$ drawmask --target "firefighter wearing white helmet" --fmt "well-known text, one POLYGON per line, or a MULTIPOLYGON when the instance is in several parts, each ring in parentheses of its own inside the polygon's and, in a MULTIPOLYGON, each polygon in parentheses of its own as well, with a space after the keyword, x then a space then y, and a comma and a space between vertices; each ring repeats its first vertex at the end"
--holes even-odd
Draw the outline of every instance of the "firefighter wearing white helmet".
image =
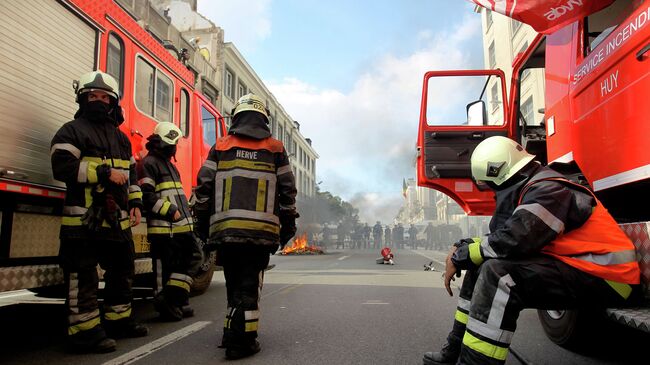
POLYGON ((211 150, 197 177, 198 185, 196 191, 197 232, 208 240, 208 244, 216 246, 219 263, 223 266, 227 289, 227 310, 221 346, 226 348, 226 358, 235 359, 253 355, 261 350, 257 339, 260 316, 259 304, 264 270, 269 262, 269 255, 288 242, 296 232, 296 220, 298 216, 295 205, 296 188, 294 178, 287 153, 282 142, 272 137, 268 124, 268 111, 261 98, 253 94, 246 94, 238 100, 232 113, 233 119, 227 136, 219 138, 211 150))
POLYGON ((139 224, 142 192, 137 184, 135 164, 129 139, 118 127, 123 120, 119 102, 118 83, 110 76, 98 70, 82 75, 76 83, 75 93, 79 108, 73 120, 63 125, 53 137, 51 147, 51 159, 53 176, 67 185, 60 236, 61 243, 59 256, 68 291, 66 303, 68 314, 68 345, 72 351, 97 352, 115 351, 116 346, 115 338, 145 336, 149 330, 131 318, 132 284, 134 273, 134 257, 131 227, 139 224), (104 309, 101 313, 96 299, 99 283, 96 267, 99 262, 105 270, 104 309))
POLYGON ((490 232, 484 237, 463 239, 455 243, 449 252, 443 277, 446 290, 452 295, 450 283, 463 270, 467 270, 463 280, 453 326, 441 351, 424 353, 423 364, 504 364, 520 312, 524 308, 563 309, 593 306, 595 302, 604 307, 626 305, 638 294, 640 273, 632 243, 589 189, 571 182, 560 174, 540 164, 517 143, 504 137, 490 137, 479 143, 470 158, 473 177, 486 183, 496 191, 496 209, 489 226, 490 232))
POLYGON ((137 165, 138 181, 143 194, 144 209, 147 214, 147 236, 150 243, 155 280, 154 291, 154 306, 163 321, 178 321, 193 314, 193 310, 189 307, 189 295, 196 269, 199 265, 201 253, 194 239, 193 230, 193 220, 178 170, 171 160, 175 157, 178 142, 182 137, 182 132, 174 123, 162 122, 157 124, 146 145, 148 153, 137 165))
POLYGON ((94 71, 82 75, 79 80, 73 83, 77 96, 96 90, 100 90, 105 92, 115 99, 116 101, 119 100, 119 86, 116 80, 110 75, 100 71, 94 71))
POLYGON ((525 166, 534 159, 534 156, 526 152, 521 145, 508 138, 500 136, 495 136, 486 139, 479 144, 471 155, 471 166, 472 174, 475 180, 489 182, 499 186, 513 176, 525 166))

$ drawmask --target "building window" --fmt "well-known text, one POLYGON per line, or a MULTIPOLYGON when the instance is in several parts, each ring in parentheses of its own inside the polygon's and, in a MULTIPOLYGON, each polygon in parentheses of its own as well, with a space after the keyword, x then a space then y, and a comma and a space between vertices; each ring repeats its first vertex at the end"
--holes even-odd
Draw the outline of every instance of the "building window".
POLYGON ((491 106, 491 110, 493 113, 498 110, 499 106, 499 102, 500 98, 499 93, 499 88, 497 83, 494 83, 491 88, 491 97, 490 102, 491 106))
POLYGON ((121 39, 112 32, 111 32, 108 39, 106 64, 108 74, 115 78, 119 86, 119 94, 123 96, 123 75, 124 71, 123 67, 124 63, 124 48, 121 39))
POLYGON ((173 97, 173 85, 172 80, 154 67, 142 58, 138 56, 136 68, 135 97, 135 103, 139 110, 150 116, 159 122, 171 122, 173 111, 172 105, 173 97))
POLYGON ((184 137, 187 137, 189 134, 189 110, 190 112, 189 103, 189 94, 185 89, 181 88, 180 97, 180 127, 184 137))
POLYGON ((225 95, 231 99, 233 98, 233 76, 232 72, 228 69, 226 68, 225 72, 224 83, 224 91, 225 95))
POLYGON ((215 115, 211 113, 208 109, 201 105, 201 111, 203 131, 203 139, 205 143, 211 146, 215 144, 217 136, 217 120, 215 115))
POLYGON ((280 141, 284 143, 284 130, 282 126, 283 125, 278 124, 278 132, 277 136, 280 141))
POLYGON ((246 95, 246 90, 247 90, 246 86, 242 83, 240 83, 242 82, 238 83, 238 92, 237 97, 240 98, 245 95, 246 95))
POLYGON ((166 76, 159 72, 156 72, 156 106, 154 115, 157 120, 163 122, 172 122, 172 109, 173 91, 172 80, 166 76))
POLYGON ((496 67, 496 61, 495 46, 494 42, 495 41, 491 42, 489 47, 488 50, 489 62, 489 66, 491 69, 495 69, 496 67))
POLYGON ((526 101, 521 105, 521 109, 520 112, 524 119, 524 121, 528 126, 532 125, 535 125, 534 117, 534 113, 533 108, 534 110, 533 97, 531 96, 526 99, 526 101))
POLYGON ((490 10, 486 10, 486 30, 489 30, 493 23, 492 13, 490 10))

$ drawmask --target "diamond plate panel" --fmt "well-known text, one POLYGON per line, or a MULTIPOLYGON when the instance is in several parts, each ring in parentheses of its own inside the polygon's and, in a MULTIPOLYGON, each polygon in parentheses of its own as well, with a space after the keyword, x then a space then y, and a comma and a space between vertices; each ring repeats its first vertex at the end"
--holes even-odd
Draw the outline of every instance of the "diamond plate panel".
POLYGON ((40 257, 57 256, 59 249, 59 233, 61 222, 61 218, 56 216, 26 213, 14 213, 13 220, 10 254, 10 258, 33 257, 40 257))
POLYGON ((641 280, 644 290, 644 294, 646 298, 650 298, 650 223, 646 222, 639 223, 621 224, 620 227, 633 242, 636 249, 636 257, 640 267, 641 273, 641 280))
POLYGON ((624 309, 607 309, 607 314, 616 321, 621 324, 641 330, 645 332, 650 332, 650 308, 626 308, 624 309))
POLYGON ((5 291, 31 288, 45 286, 49 286, 63 283, 63 273, 57 264, 51 265, 42 265, 24 266, 5 268, 0 268, 0 291, 5 291))

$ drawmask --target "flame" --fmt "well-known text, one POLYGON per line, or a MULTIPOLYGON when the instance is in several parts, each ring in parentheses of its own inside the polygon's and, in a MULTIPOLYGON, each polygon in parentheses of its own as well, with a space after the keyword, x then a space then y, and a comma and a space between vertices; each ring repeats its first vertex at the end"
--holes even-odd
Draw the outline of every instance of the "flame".
POLYGON ((322 249, 316 246, 309 246, 307 238, 305 233, 295 239, 291 245, 286 245, 282 251, 283 255, 291 254, 308 253, 323 253, 322 249))

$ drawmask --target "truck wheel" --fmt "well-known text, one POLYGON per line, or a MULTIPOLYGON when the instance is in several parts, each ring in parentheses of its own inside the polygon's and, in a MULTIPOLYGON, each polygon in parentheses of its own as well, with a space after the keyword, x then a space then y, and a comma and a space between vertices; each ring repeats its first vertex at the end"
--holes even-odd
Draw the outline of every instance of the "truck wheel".
POLYGON ((570 349, 582 348, 589 343, 594 329, 598 328, 603 320, 602 313, 597 311, 573 310, 538 310, 538 316, 545 332, 548 338, 555 343, 565 348, 570 349))
POLYGON ((210 285, 215 269, 216 256, 216 252, 212 251, 208 259, 202 266, 198 274, 193 278, 194 280, 191 289, 190 295, 195 296, 203 294, 207 290, 210 285))

